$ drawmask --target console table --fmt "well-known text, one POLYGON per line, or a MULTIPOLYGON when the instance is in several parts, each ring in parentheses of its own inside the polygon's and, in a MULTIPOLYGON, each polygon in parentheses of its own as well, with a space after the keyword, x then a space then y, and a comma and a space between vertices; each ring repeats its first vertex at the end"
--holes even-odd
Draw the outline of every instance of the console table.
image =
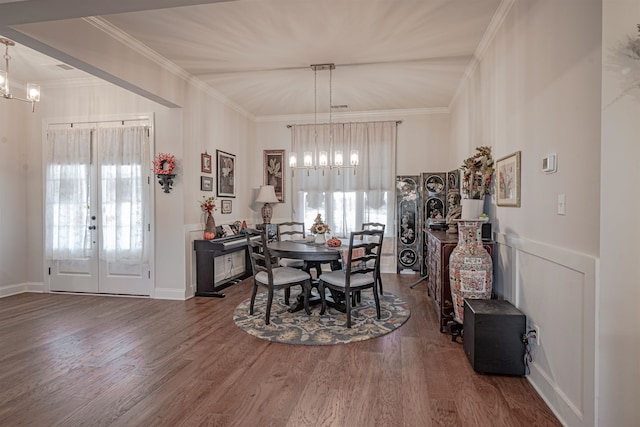
MULTIPOLYGON (((449 233, 442 231, 425 230, 427 242, 428 267, 428 295, 434 299, 435 303, 441 332, 446 333, 448 329, 447 325, 449 321, 453 321, 453 305, 450 286, 449 269, 449 260, 451 253, 458 243, 458 233, 449 233)), ((483 241, 483 246, 489 253, 489 255, 493 258, 494 245, 492 241, 483 241)))
POLYGON ((194 249, 196 253, 196 296, 215 297, 225 297, 219 291, 235 283, 252 275, 251 264, 247 248, 246 236, 243 234, 210 240, 194 240, 194 249), (215 282, 215 258, 239 251, 245 251, 244 263, 245 261, 244 271, 235 275, 229 277, 217 284, 215 282))

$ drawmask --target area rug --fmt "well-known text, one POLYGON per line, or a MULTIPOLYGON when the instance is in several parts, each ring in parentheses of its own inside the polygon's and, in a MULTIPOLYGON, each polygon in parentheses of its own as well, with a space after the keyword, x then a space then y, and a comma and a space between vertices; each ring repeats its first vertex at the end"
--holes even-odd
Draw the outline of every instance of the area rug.
MULTIPOLYGON (((267 295, 266 291, 257 295, 253 315, 249 315, 250 298, 238 305, 233 314, 233 320, 240 329, 263 340, 292 344, 315 345, 325 345, 342 344, 366 340, 386 334, 398 328, 406 322, 410 315, 409 306, 400 298, 387 292, 380 297, 381 319, 376 318, 375 302, 371 292, 364 292, 361 301, 352 310, 352 329, 346 328, 346 314, 328 306, 325 315, 320 316, 320 305, 312 306, 310 316, 303 310, 293 313, 289 313, 285 304, 283 291, 278 291, 274 296, 269 325, 265 325, 265 314, 267 295)), ((295 298, 293 294, 289 302, 295 303, 295 298)))

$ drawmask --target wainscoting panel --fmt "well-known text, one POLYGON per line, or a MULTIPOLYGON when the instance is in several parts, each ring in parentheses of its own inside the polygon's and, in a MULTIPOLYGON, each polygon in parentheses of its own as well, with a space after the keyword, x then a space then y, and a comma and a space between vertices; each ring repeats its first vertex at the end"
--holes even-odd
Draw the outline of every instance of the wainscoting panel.
POLYGON ((560 419, 568 426, 593 426, 595 421, 595 364, 597 348, 596 343, 596 274, 597 258, 560 248, 520 238, 515 236, 496 233, 496 261, 495 294, 510 301, 526 315, 528 328, 535 323, 540 329, 540 346, 533 346, 533 361, 528 379, 560 419))

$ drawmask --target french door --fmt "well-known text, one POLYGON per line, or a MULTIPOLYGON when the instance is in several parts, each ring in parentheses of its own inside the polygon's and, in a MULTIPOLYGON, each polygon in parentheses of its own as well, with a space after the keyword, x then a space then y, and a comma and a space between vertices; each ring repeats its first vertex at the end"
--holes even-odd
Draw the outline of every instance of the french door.
POLYGON ((151 240, 150 131, 149 126, 94 126, 82 128, 49 129, 47 133, 45 175, 45 249, 50 291, 136 295, 151 295, 153 284, 151 272, 152 248, 151 240))

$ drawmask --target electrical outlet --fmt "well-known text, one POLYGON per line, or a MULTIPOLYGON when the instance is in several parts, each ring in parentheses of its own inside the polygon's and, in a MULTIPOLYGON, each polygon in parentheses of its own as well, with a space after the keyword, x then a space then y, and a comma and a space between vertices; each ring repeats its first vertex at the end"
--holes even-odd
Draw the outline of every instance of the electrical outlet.
POLYGON ((535 331, 536 337, 536 345, 539 346, 540 346, 541 338, 541 333, 540 328, 538 325, 534 324, 532 326, 532 330, 535 331))

